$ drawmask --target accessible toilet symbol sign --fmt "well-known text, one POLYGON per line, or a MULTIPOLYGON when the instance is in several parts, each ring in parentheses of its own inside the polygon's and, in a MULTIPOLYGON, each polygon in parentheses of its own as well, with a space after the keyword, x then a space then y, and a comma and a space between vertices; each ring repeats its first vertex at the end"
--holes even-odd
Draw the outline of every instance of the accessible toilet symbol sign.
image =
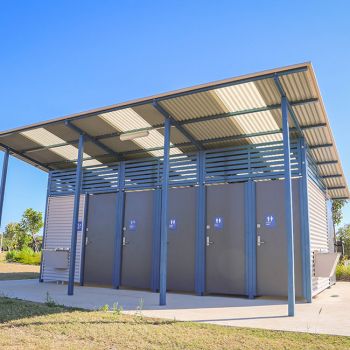
POLYGON ((169 221, 169 229, 172 230, 176 230, 176 220, 175 218, 171 218, 169 221))
POLYGON ((265 219, 265 226, 271 228, 277 227, 276 226, 276 221, 274 216, 272 215, 267 215, 265 219))
POLYGON ((135 231, 136 229, 136 219, 130 219, 129 224, 129 230, 131 231, 135 231))
POLYGON ((214 220, 214 228, 217 230, 222 230, 223 228, 224 222, 223 217, 215 217, 214 220))

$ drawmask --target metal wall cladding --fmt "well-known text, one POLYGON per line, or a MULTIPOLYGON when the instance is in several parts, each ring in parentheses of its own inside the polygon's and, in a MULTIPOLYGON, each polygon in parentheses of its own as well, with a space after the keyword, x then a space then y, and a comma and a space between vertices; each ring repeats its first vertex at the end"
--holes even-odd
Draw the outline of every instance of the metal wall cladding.
MULTIPOLYGON (((74 195, 69 196, 50 196, 48 199, 48 206, 46 216, 45 230, 44 234, 45 236, 44 249, 54 249, 61 248, 70 249, 71 243, 72 224, 73 218, 74 195)), ((46 264, 44 257, 43 264, 42 277, 44 281, 68 281, 69 269, 57 269, 46 264)), ((74 281, 79 282, 80 280, 81 264, 82 240, 83 230, 78 232, 77 239, 76 260, 74 281)), ((79 221, 84 222, 84 211, 85 197, 83 194, 80 198, 79 215, 79 221)))
MULTIPOLYGON (((313 258, 314 252, 329 252, 328 222, 327 213, 327 207, 325 194, 322 191, 310 178, 308 182, 309 228, 310 232, 310 243, 311 255, 313 258)), ((326 278, 312 277, 312 295, 314 296, 330 286, 330 279, 326 278)), ((314 270, 314 263, 313 268, 314 270)))

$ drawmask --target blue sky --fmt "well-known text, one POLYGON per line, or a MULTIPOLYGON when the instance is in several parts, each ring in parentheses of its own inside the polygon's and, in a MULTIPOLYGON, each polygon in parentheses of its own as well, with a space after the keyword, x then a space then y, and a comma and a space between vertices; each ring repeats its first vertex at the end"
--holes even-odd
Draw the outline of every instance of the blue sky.
MULTIPOLYGON (((7 129, 97 107, 228 77, 311 60, 314 66, 346 175, 350 172, 349 143, 349 119, 347 105, 350 95, 350 38, 350 1, 180 1, 43 1, 5 0, 0 2, 0 72, 1 130, 7 129)), ((43 211, 45 202, 47 175, 11 157, 3 216, 3 227, 9 222, 18 220, 27 206, 43 211)), ((346 205, 344 222, 350 223, 350 205, 346 205)))

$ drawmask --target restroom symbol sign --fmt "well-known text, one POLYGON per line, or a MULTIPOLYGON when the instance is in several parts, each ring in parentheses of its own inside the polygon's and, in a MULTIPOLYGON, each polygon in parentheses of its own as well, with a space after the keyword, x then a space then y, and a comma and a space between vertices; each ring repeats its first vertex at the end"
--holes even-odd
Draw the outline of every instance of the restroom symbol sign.
POLYGON ((82 231, 82 221, 78 221, 77 224, 77 231, 82 231))
POLYGON ((134 219, 130 219, 129 223, 128 227, 129 225, 129 230, 131 231, 135 231, 136 229, 136 220, 134 219))
POLYGON ((215 217, 214 220, 214 227, 216 230, 220 230, 223 229, 224 222, 223 217, 215 217))
POLYGON ((274 216, 272 215, 267 215, 265 219, 265 225, 266 227, 270 227, 271 228, 276 226, 276 221, 274 216))
POLYGON ((171 218, 169 221, 169 229, 172 230, 176 230, 177 225, 176 224, 176 220, 175 218, 171 218))

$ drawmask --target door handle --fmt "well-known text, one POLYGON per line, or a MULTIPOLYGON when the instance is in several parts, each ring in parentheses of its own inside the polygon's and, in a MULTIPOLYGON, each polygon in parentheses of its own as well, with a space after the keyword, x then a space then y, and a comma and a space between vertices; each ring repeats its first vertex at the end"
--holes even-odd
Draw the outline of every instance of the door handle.
POLYGON ((125 246, 128 244, 130 243, 127 241, 126 242, 126 238, 127 237, 123 236, 122 245, 125 246))
POLYGON ((259 234, 257 237, 257 246, 260 246, 265 243, 265 242, 261 240, 261 236, 259 234))
POLYGON ((208 235, 206 238, 206 246, 208 246, 214 243, 213 241, 210 241, 210 237, 208 235))

